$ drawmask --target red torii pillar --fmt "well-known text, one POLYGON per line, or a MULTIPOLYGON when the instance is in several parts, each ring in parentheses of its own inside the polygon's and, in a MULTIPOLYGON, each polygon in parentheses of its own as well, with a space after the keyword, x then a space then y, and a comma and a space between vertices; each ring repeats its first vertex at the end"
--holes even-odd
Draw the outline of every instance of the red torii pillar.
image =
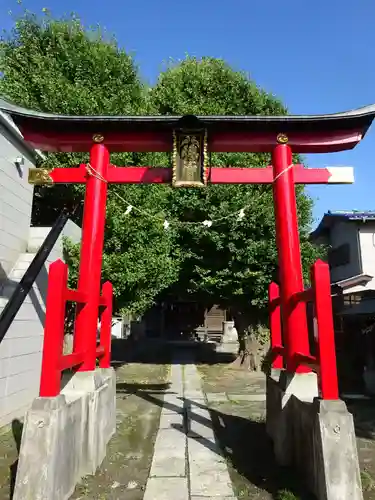
POLYGON ((286 338, 285 344, 286 354, 286 368, 292 372, 307 372, 311 371, 308 367, 296 364, 295 353, 310 353, 306 309, 306 305, 303 301, 293 304, 291 298, 304 290, 299 233, 292 155, 290 145, 281 143, 275 147, 272 156, 274 179, 273 187, 276 234, 276 242, 278 251, 280 291, 283 330, 286 338))
POLYGON ((107 182, 105 182, 110 157, 108 149, 102 144, 93 144, 90 153, 90 163, 95 170, 96 175, 90 175, 87 180, 84 206, 80 262, 78 280, 78 290, 86 293, 88 298, 84 306, 78 304, 74 335, 74 351, 86 351, 87 355, 79 370, 84 371, 94 370, 96 365, 96 335, 98 324, 103 250, 107 194, 107 182))
MULTIPOLYGON (((308 338, 306 308, 304 302, 294 306, 290 298, 304 290, 302 272, 295 190, 295 184, 351 183, 352 171, 340 168, 308 169, 299 164, 293 165, 291 148, 287 143, 287 136, 279 135, 272 154, 272 165, 265 168, 236 168, 210 167, 207 173, 212 184, 273 184, 276 234, 279 262, 283 327, 286 349, 286 369, 291 372, 311 371, 303 366, 296 367, 294 360, 296 353, 308 352, 308 338)), ((86 183, 86 188, 78 289, 89 296, 88 304, 79 311, 75 332, 76 348, 87 352, 87 357, 80 370, 93 370, 95 366, 96 333, 98 316, 107 190, 107 183, 139 184, 144 183, 169 183, 172 179, 172 171, 166 168, 140 167, 117 167, 110 165, 109 151, 101 136, 94 136, 94 143, 91 148, 89 165, 83 164, 76 168, 61 168, 46 172, 53 183, 86 183)))

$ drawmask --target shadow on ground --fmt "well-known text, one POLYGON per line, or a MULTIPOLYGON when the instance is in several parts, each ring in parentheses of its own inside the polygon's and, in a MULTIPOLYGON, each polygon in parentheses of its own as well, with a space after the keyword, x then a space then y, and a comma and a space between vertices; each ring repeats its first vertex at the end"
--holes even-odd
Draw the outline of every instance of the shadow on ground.
POLYGON ((349 399, 345 400, 348 410, 352 413, 354 421, 356 433, 357 437, 366 439, 371 440, 375 439, 375 398, 368 398, 366 399, 349 399))
POLYGON ((17 458, 10 467, 10 499, 14 498, 13 497, 18 466, 19 456, 20 451, 22 434, 23 430, 23 423, 17 419, 12 420, 12 433, 15 443, 17 451, 17 458))
POLYGON ((236 487, 238 495, 248 498, 256 494, 256 489, 268 492, 272 499, 279 500, 286 498, 292 498, 291 493, 301 500, 313 500, 314 496, 310 494, 299 479, 297 474, 289 468, 279 466, 275 460, 272 447, 272 443, 266 432, 265 422, 260 422, 210 409, 215 434, 231 469, 232 480, 236 487))

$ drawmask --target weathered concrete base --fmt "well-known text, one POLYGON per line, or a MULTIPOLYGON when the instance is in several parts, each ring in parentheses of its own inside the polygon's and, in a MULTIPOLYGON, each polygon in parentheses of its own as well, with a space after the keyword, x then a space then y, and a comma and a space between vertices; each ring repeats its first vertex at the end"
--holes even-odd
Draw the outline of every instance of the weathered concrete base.
POLYGON ((353 418, 343 401, 323 401, 314 396, 315 389, 314 378, 311 374, 302 374, 292 378, 280 372, 280 381, 273 377, 268 377, 267 384, 267 431, 273 441, 276 458, 280 464, 293 466, 304 478, 312 493, 316 496, 317 500, 340 500, 344 499, 363 500, 353 418))
POLYGON ((316 496, 318 500, 341 500, 345 498, 353 500, 363 500, 354 426, 352 414, 347 411, 346 404, 342 401, 325 401, 317 399, 311 404, 306 404, 293 397, 294 457, 295 463, 308 482, 311 490, 316 496))
POLYGON ((52 398, 36 398, 25 418, 14 496, 14 500, 34 499, 43 500, 67 500, 72 494, 77 483, 82 476, 94 473, 105 457, 107 444, 116 430, 116 381, 114 369, 98 369, 93 372, 78 372, 71 378, 59 396, 52 398))
POLYGON ((301 374, 290 375, 283 370, 275 371, 267 378, 266 423, 267 432, 273 440, 275 456, 277 461, 280 465, 286 466, 291 464, 293 459, 292 434, 292 427, 290 423, 292 419, 290 399, 292 395, 303 401, 312 402, 318 395, 318 390, 317 377, 315 373, 301 374))

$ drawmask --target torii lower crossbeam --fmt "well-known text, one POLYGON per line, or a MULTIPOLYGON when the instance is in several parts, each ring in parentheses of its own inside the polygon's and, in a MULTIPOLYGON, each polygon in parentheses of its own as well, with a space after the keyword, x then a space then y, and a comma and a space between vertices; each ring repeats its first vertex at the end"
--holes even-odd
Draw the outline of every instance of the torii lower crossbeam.
MULTIPOLYGON (((270 184, 274 182, 273 166, 262 168, 215 167, 208 168, 208 175, 209 183, 216 184, 270 184)), ((143 167, 118 167, 111 164, 107 170, 106 179, 107 183, 128 184, 171 183, 172 179, 172 172, 170 168, 143 167)), ((295 184, 338 184, 353 183, 354 179, 352 167, 305 168, 302 164, 294 164, 293 171, 295 184)), ((82 164, 78 167, 72 168, 60 168, 50 171, 43 169, 44 178, 50 178, 49 183, 85 183, 89 177, 86 164, 82 164)), ((30 173, 30 180, 38 184, 37 176, 41 174, 41 169, 32 169, 30 173)))

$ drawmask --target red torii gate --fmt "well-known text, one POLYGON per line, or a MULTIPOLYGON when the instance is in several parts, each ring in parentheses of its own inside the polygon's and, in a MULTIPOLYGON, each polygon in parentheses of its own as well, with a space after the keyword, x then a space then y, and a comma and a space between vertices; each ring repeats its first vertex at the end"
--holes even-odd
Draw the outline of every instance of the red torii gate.
POLYGON ((375 106, 368 106, 357 110, 329 115, 299 116, 225 116, 185 117, 165 116, 146 117, 112 116, 66 116, 30 111, 2 101, 0 109, 11 116, 26 140, 35 148, 45 151, 90 152, 90 163, 76 168, 31 169, 29 181, 35 184, 86 183, 78 291, 66 290, 66 269, 51 266, 46 316, 45 339, 40 396, 53 396, 59 393, 59 379, 61 370, 72 365, 79 365, 79 371, 94 370, 97 356, 104 356, 101 366, 109 366, 109 341, 105 341, 100 351, 96 346, 97 323, 100 305, 107 305, 106 330, 109 336, 111 286, 107 284, 101 297, 100 292, 106 204, 108 183, 171 183, 176 186, 204 186, 208 183, 226 183, 273 184, 277 247, 279 260, 280 298, 287 370, 291 372, 309 370, 295 364, 294 354, 309 352, 305 303, 292 300, 304 292, 302 273, 295 191, 295 184, 353 183, 352 168, 335 168, 309 169, 292 163, 292 153, 321 153, 342 151, 355 147, 364 136, 375 115, 375 106), (54 342, 47 339, 53 336, 57 321, 61 322, 66 300, 76 301, 81 304, 75 327, 74 353, 65 362, 49 351, 54 342), (208 152, 272 152, 272 166, 260 168, 209 167, 208 152), (116 167, 110 164, 110 152, 173 152, 174 169, 146 167, 116 167), (58 373, 51 377, 52 357, 58 373))

